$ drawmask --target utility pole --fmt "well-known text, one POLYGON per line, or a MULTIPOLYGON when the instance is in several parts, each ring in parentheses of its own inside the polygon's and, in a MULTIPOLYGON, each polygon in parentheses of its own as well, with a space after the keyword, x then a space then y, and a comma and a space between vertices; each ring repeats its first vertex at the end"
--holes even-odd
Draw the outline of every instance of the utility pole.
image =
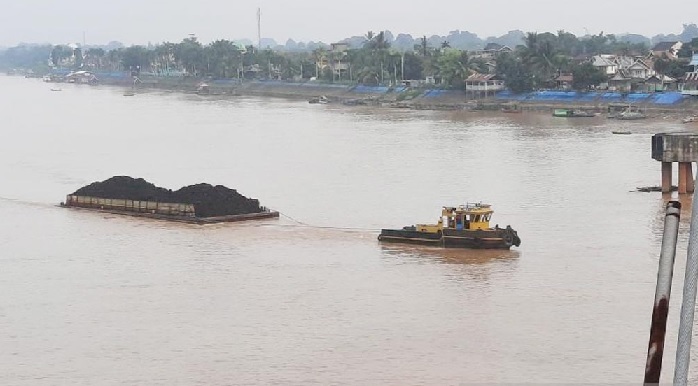
POLYGON ((403 81, 405 80, 404 73, 404 62, 405 54, 403 51, 401 58, 401 80, 403 81))
POLYGON ((258 49, 261 50, 261 8, 258 8, 257 11, 257 25, 258 29, 257 33, 258 37, 258 49))
POLYGON ((383 67, 383 63, 381 60, 381 67, 380 65, 381 73, 381 85, 384 81, 383 67))

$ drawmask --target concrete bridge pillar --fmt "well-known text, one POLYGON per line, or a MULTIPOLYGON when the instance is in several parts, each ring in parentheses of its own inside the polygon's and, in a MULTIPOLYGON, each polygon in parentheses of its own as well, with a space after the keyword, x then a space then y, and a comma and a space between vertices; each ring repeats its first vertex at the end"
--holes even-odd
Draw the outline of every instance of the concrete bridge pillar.
POLYGON ((671 162, 662 162, 662 183, 661 185, 662 189, 662 193, 670 193, 672 186, 672 172, 673 170, 671 162))
POLYGON ((698 134, 694 133, 662 133, 653 135, 652 140, 652 158, 662 162, 662 192, 667 193, 671 191, 672 183, 672 163, 676 161, 679 165, 678 174, 679 179, 678 184, 678 190, 679 194, 687 194, 694 193, 693 163, 698 161, 698 134))
POLYGON ((692 162, 679 162, 679 175, 678 190, 679 194, 693 193, 694 187, 694 183, 692 169, 692 162))

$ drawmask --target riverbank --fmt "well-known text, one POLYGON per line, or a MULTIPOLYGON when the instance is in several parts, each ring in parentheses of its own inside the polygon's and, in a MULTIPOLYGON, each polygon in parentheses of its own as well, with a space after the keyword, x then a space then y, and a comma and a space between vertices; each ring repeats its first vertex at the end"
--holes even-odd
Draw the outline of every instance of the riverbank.
POLYGON ((517 95, 506 92, 487 98, 474 98, 466 94, 464 90, 448 90, 404 87, 370 86, 349 84, 316 82, 246 81, 235 79, 218 80, 187 77, 166 77, 142 76, 134 83, 131 77, 120 74, 99 77, 99 84, 132 87, 137 90, 163 90, 213 96, 255 96, 310 100, 324 95, 330 103, 424 110, 470 110, 497 111, 514 106, 518 111, 546 112, 556 108, 578 109, 602 114, 608 112, 611 106, 631 105, 641 110, 650 118, 675 118, 680 120, 692 116, 698 116, 698 99, 682 98, 676 92, 672 95, 680 97, 669 103, 657 102, 658 98, 669 95, 663 94, 577 93, 571 92, 542 92, 525 95, 517 95), (564 94, 557 100, 543 95, 547 93, 564 94))

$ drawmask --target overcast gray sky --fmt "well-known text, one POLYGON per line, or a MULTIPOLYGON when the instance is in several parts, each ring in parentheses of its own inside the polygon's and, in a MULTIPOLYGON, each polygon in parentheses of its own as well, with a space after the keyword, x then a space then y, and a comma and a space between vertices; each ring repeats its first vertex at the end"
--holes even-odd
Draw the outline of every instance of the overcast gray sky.
POLYGON ((543 32, 564 29, 576 34, 593 33, 637 33, 648 35, 681 33, 683 23, 698 22, 697 0, 665 0, 660 2, 644 0, 444 0, 437 1, 355 0, 336 1, 324 0, 193 0, 189 1, 117 0, 10 0, 0 8, 0 45, 9 46, 22 42, 81 43, 85 31, 87 44, 102 44, 115 40, 128 45, 170 41, 177 42, 192 32, 203 42, 219 39, 256 38, 256 8, 262 9, 262 37, 273 38, 282 45, 289 37, 299 41, 323 41, 327 43, 349 36, 365 34, 368 30, 378 31, 387 29, 394 33, 409 33, 415 36, 438 34, 443 36, 452 30, 471 31, 483 37, 503 34, 512 29, 543 32))

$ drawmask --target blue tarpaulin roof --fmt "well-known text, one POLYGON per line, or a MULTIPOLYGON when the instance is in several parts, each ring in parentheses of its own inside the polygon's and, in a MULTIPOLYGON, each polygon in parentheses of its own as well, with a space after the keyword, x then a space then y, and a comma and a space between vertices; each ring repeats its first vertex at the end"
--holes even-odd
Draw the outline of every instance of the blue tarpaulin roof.
POLYGON ((586 92, 564 91, 540 91, 522 94, 515 94, 508 90, 496 93, 496 98, 500 100, 521 101, 541 101, 564 102, 577 102, 626 103, 646 103, 664 105, 671 105, 679 103, 684 100, 684 96, 680 92, 646 93, 628 93, 626 94, 618 92, 586 92))

